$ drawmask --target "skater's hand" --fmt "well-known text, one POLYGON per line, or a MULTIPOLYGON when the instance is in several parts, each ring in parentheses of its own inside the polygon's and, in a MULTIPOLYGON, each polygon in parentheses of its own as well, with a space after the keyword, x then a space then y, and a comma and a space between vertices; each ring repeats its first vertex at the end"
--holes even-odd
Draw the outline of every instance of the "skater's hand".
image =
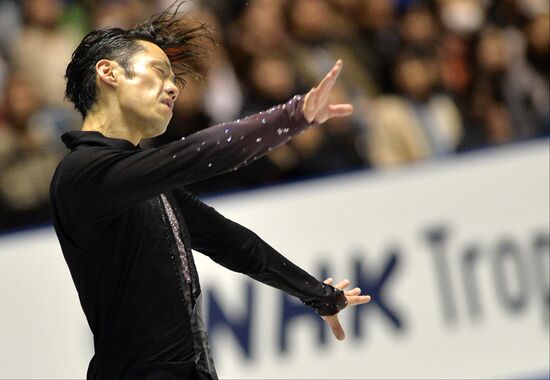
POLYGON ((328 104, 329 97, 334 84, 340 73, 343 64, 342 60, 338 60, 334 66, 321 82, 317 86, 313 88, 306 94, 303 106, 303 110, 304 116, 309 123, 314 122, 320 124, 333 117, 340 117, 349 115, 353 112, 353 108, 351 104, 328 104))
MULTIPOLYGON (((344 291, 347 301, 347 307, 368 303, 372 298, 368 295, 361 295, 361 289, 357 287, 351 290, 344 291)), ((330 316, 322 316, 323 319, 328 322, 335 337, 339 340, 345 340, 345 333, 343 328, 340 323, 338 317, 338 313, 330 316)), ((350 280, 346 279, 333 286, 343 291, 350 284, 350 280)), ((332 285, 333 281, 333 278, 329 278, 324 281, 325 284, 332 285)))

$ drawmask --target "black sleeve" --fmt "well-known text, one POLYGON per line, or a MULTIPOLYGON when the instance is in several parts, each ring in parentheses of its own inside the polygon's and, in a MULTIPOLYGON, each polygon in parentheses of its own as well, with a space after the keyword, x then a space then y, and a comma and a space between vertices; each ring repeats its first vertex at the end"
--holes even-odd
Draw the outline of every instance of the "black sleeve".
POLYGON ((246 118, 208 128, 181 139, 153 149, 141 150, 118 150, 108 147, 95 147, 77 148, 67 156, 68 160, 63 165, 65 169, 62 185, 67 185, 65 200, 74 200, 73 208, 79 209, 91 219, 114 215, 163 192, 194 182, 237 169, 255 160, 274 148, 286 142, 293 136, 307 129, 310 125, 302 115, 303 100, 301 96, 296 96, 286 103, 246 118))
POLYGON ((182 187, 172 191, 178 205, 186 222, 191 238, 192 248, 207 255, 216 262, 231 270, 245 274, 261 282, 284 291, 299 298, 306 304, 314 308, 319 315, 333 315, 345 307, 347 303, 344 293, 340 290, 319 281, 287 259, 250 230, 224 217, 211 207, 206 205, 182 187))

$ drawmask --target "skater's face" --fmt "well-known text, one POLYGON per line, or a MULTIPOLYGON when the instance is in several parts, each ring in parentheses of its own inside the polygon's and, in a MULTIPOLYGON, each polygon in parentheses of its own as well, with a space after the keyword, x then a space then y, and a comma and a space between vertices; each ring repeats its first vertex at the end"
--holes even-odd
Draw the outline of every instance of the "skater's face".
POLYGON ((143 49, 133 55, 129 62, 130 74, 126 72, 119 64, 113 63, 113 75, 116 79, 114 87, 115 91, 115 101, 126 123, 134 128, 139 128, 143 138, 153 137, 164 133, 172 115, 174 104, 179 92, 178 88, 175 83, 175 77, 166 54, 155 44, 144 41, 138 41, 143 49))

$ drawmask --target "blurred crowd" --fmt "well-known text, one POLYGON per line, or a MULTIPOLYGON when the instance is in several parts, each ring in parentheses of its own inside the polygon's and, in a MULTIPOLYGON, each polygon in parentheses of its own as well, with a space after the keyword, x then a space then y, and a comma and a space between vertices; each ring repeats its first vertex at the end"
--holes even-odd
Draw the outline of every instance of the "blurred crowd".
MULTIPOLYGON (((207 79, 200 81, 189 80, 177 103, 167 134, 143 143, 145 147, 156 146, 219 123, 264 110, 314 86, 340 57, 345 62, 331 102, 351 102, 356 109, 352 117, 331 120, 321 127, 315 127, 242 170, 189 186, 196 193, 218 192, 352 170, 389 168, 475 149, 548 136, 550 121, 549 91, 550 25, 549 0, 196 0, 185 3, 185 11, 212 26, 218 42, 204 71, 207 79)), ((53 170, 66 151, 59 138, 64 131, 80 129, 80 115, 64 99, 64 70, 76 45, 89 30, 104 27, 130 27, 169 6, 172 0, 0 0, 0 229, 19 227, 48 221, 48 189, 53 170)))

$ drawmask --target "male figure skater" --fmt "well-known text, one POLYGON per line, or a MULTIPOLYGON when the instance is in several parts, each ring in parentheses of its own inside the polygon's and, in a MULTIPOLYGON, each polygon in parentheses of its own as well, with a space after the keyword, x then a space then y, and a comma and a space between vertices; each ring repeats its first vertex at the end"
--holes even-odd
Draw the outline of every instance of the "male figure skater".
POLYGON ((191 26, 172 7, 161 14, 130 30, 110 29, 93 31, 85 37, 74 53, 66 72, 66 95, 83 115, 82 131, 65 133, 62 138, 70 151, 58 166, 51 185, 51 201, 54 225, 94 339, 95 354, 88 368, 87 379, 217 379, 199 309, 201 292, 191 249, 200 251, 222 265, 298 297, 328 321, 337 339, 344 339, 344 333, 336 314, 345 307, 368 302, 371 297, 360 295, 360 289, 342 291, 350 282, 346 280, 333 287, 331 278, 323 284, 289 261, 251 231, 227 219, 185 190, 186 184, 242 167, 314 124, 319 124, 332 117, 349 115, 352 111, 350 105, 328 105, 327 99, 342 66, 340 60, 318 86, 303 97, 297 96, 280 106, 235 122, 215 126, 155 149, 140 149, 140 139, 160 135, 166 130, 179 89, 176 84, 184 74, 193 72, 201 47, 197 40, 208 36, 204 26, 191 26))

